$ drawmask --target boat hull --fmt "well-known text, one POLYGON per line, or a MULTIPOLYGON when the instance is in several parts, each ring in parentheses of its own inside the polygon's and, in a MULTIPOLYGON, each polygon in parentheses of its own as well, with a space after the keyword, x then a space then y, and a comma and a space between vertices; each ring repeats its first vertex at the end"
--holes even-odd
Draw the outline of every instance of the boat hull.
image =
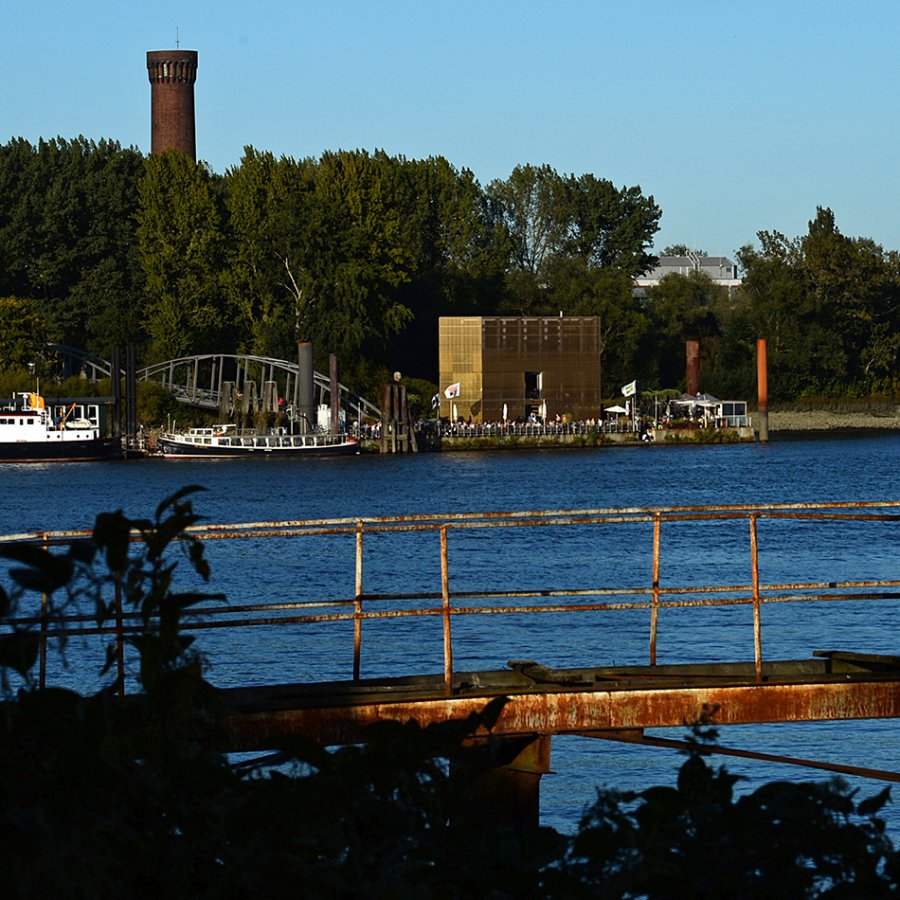
POLYGON ((120 441, 112 438, 84 438, 42 442, 38 440, 30 441, 0 442, 0 463, 88 462, 121 459, 123 455, 120 441))
POLYGON ((256 457, 267 456, 282 458, 299 458, 350 455, 359 453, 359 443, 354 440, 325 440, 308 438, 304 441, 300 439, 255 437, 251 438, 232 438, 221 440, 212 439, 209 443, 202 444, 181 440, 176 437, 162 435, 158 440, 158 448, 166 459, 195 459, 256 457))

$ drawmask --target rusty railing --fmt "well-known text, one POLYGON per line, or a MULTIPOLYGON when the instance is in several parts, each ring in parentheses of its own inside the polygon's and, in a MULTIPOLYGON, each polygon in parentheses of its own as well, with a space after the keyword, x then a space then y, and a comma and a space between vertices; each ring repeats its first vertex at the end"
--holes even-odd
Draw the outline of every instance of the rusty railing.
MULTIPOLYGON (((813 523, 839 522, 846 529, 859 522, 897 523, 900 519, 900 501, 834 503, 743 505, 470 513, 197 525, 188 530, 191 536, 204 541, 260 541, 342 536, 353 542, 355 558, 352 587, 344 595, 297 601, 269 601, 238 605, 209 603, 184 627, 192 629, 278 627, 304 623, 353 622, 353 680, 360 680, 364 625, 367 621, 422 616, 438 618, 443 634, 443 674, 448 691, 453 681, 453 621, 461 616, 571 614, 617 610, 645 610, 648 615, 649 665, 656 665, 660 610, 672 608, 752 605, 754 657, 757 679, 762 678, 763 648, 760 610, 764 603, 900 599, 900 579, 763 582, 760 571, 758 529, 762 520, 803 520, 813 523), (513 529, 567 529, 576 527, 632 525, 645 522, 652 534, 646 584, 626 586, 522 587, 499 590, 455 591, 451 589, 451 533, 513 529), (746 523, 750 582, 712 585, 661 584, 664 525, 737 521, 746 523), (434 533, 438 539, 434 551, 439 555, 440 579, 431 591, 366 592, 364 580, 364 546, 376 534, 434 533)), ((136 614, 121 610, 120 602, 114 624, 97 627, 88 613, 46 619, 47 597, 42 604, 43 613, 10 621, 12 627, 36 627, 40 636, 39 683, 46 683, 46 642, 63 635, 113 635, 116 642, 115 662, 121 691, 125 683, 124 640, 138 628, 136 614)), ((89 539, 89 531, 63 531, 1 536, 0 543, 29 542, 48 547, 89 539)))

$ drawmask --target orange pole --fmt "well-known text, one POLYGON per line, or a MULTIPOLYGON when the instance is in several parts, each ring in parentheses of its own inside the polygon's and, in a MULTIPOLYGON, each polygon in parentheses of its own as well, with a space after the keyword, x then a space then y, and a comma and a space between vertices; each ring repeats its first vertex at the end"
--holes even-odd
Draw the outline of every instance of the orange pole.
POLYGON ((757 367, 758 389, 758 408, 759 422, 758 439, 762 442, 768 441, 768 397, 766 343, 766 339, 757 339, 757 367))

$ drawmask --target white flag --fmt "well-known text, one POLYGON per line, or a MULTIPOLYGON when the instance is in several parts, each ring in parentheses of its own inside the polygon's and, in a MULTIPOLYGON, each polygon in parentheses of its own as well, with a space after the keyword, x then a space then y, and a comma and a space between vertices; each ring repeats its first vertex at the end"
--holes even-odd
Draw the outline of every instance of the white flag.
POLYGON ((444 394, 447 399, 452 399, 459 396, 460 390, 460 383, 457 382, 449 386, 445 389, 444 394))
POLYGON ((623 396, 628 397, 634 395, 636 392, 636 380, 620 388, 623 396))

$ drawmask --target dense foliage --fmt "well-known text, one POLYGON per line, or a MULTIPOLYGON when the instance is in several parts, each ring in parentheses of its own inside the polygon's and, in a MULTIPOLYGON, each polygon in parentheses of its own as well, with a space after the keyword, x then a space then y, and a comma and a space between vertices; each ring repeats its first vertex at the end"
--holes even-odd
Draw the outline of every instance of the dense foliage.
MULTIPOLYGON (((434 382, 437 376, 437 318, 452 315, 600 315, 604 386, 637 381, 642 389, 684 388, 684 341, 700 340, 702 388, 722 397, 754 398, 756 339, 767 339, 771 399, 811 396, 849 397, 900 394, 900 253, 840 233, 831 209, 818 209, 806 235, 791 240, 776 232, 759 231, 759 249, 748 245, 737 251, 744 286, 727 291, 699 272, 670 276, 638 297, 633 280, 652 266, 651 248, 663 211, 636 186, 619 187, 592 174, 561 175, 549 166, 518 165, 507 179, 481 186, 469 170, 458 170, 442 157, 414 160, 363 151, 336 151, 299 161, 247 147, 240 164, 219 175, 173 151, 145 158, 136 149, 80 138, 0 145, 0 313, 4 322, 0 368, 16 368, 36 360, 48 339, 109 357, 110 347, 133 343, 144 363, 203 352, 246 353, 293 359, 298 339, 312 340, 321 369, 329 353, 337 353, 343 380, 379 382, 392 370, 434 382)), ((672 245, 671 253, 691 252, 683 245, 672 245)))
POLYGON ((898 889, 897 857, 879 816, 889 791, 859 802, 843 783, 771 783, 737 797, 734 776, 705 762, 703 740, 713 736, 698 727, 676 785, 623 794, 602 789, 572 836, 547 827, 517 828, 494 824, 482 815, 477 796, 478 775, 497 765, 502 744, 495 739, 473 746, 466 739, 478 729, 492 729, 505 701, 499 697, 469 719, 430 727, 386 722, 371 729, 364 744, 328 751, 301 741, 286 743, 279 755, 231 766, 223 751, 223 712, 216 691, 204 678, 204 656, 181 626, 207 594, 176 591, 177 566, 185 560, 204 581, 211 577, 201 543, 184 535, 196 519, 186 488, 159 506, 153 519, 129 519, 121 511, 99 515, 91 540, 54 550, 25 545, 3 546, 10 588, 0 590, 0 663, 4 692, 0 715, 0 859, 7 898, 217 897, 428 898, 658 898, 889 897, 898 889), (138 614, 138 628, 127 636, 136 653, 139 693, 119 697, 110 669, 116 651, 111 645, 95 694, 35 685, 32 673, 38 655, 37 624, 32 614, 44 593, 49 622, 62 626, 61 613, 79 612, 100 624, 114 621, 120 609, 138 614))
POLYGON ((145 160, 136 149, 125 150, 110 140, 97 143, 81 137, 69 142, 60 138, 33 145, 20 138, 0 147, 0 296, 35 301, 44 320, 44 330, 53 339, 108 356, 110 347, 134 339, 141 327, 140 302, 145 286, 138 257, 134 218, 138 209, 137 186, 145 160))

